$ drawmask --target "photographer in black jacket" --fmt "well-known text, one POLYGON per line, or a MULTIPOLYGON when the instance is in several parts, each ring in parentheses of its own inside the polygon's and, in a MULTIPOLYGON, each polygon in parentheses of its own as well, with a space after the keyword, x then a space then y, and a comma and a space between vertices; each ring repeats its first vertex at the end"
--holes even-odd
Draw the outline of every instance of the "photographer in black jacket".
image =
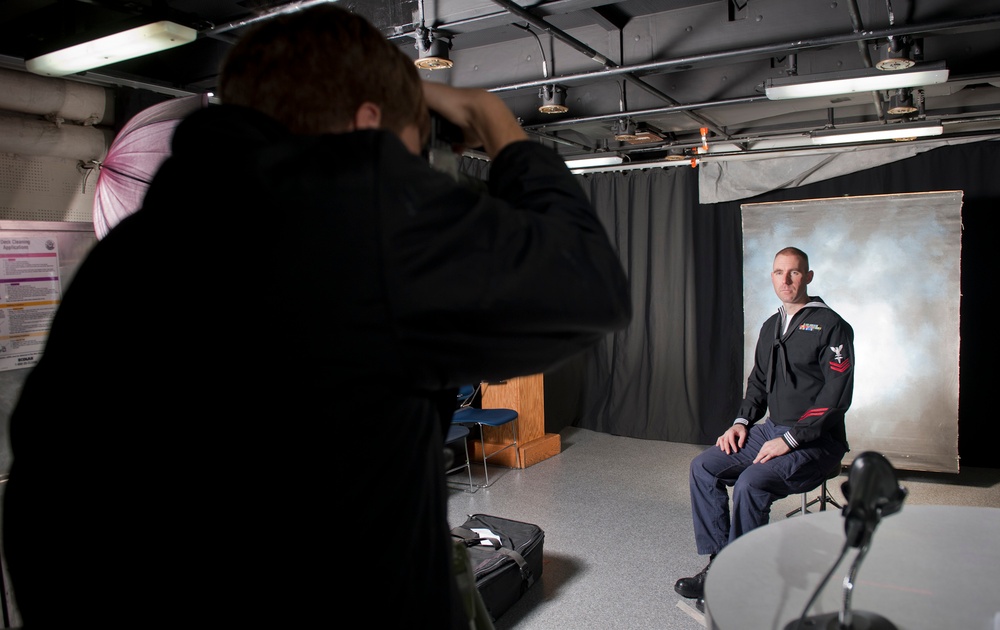
POLYGON ((118 224, 82 263, 56 314, 44 355, 25 383, 10 426, 14 461, 4 505, 4 543, 15 596, 26 627, 189 625, 284 627, 359 616, 371 628, 408 620, 430 629, 467 625, 453 602, 442 444, 459 383, 541 372, 628 323, 630 308, 623 269, 583 192, 555 153, 529 140, 499 98, 486 92, 421 83, 411 61, 366 21, 342 9, 326 5, 264 21, 239 41, 222 67, 222 104, 193 113, 175 130, 172 156, 157 173, 141 209, 118 224), (470 146, 481 145, 492 160, 488 194, 460 186, 418 156, 427 133, 428 106, 459 126, 470 146))

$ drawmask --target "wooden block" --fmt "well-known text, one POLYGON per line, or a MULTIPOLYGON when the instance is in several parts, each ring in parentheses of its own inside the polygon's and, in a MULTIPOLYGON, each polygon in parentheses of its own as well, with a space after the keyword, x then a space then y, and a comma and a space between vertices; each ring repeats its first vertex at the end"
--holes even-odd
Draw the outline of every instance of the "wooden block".
MULTIPOLYGON (((524 444, 519 444, 518 449, 520 457, 520 467, 525 468, 558 454, 561 452, 561 440, 559 434, 545 434, 543 437, 524 444)), ((517 467, 517 462, 513 448, 509 448, 492 456, 486 461, 488 466, 496 465, 511 468, 517 467)), ((482 463, 482 445, 479 440, 473 440, 471 444, 470 457, 472 461, 482 463)), ((503 447, 504 443, 495 443, 487 441, 487 453, 493 453, 503 447)))
POLYGON ((522 467, 527 467, 561 453, 561 440, 559 434, 546 434, 542 437, 519 447, 522 467))

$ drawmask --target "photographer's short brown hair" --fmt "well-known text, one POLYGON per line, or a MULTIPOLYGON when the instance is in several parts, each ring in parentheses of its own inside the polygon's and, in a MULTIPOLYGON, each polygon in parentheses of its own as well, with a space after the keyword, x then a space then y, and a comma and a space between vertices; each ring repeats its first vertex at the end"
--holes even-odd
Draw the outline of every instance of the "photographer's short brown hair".
POLYGON ((364 18, 332 5, 320 6, 276 17, 257 25, 236 44, 225 60, 221 73, 220 97, 223 103, 249 107, 271 116, 296 134, 313 134, 344 131, 363 102, 372 102, 382 109, 381 127, 398 133, 410 123, 424 129, 427 115, 419 76, 411 60, 364 18))

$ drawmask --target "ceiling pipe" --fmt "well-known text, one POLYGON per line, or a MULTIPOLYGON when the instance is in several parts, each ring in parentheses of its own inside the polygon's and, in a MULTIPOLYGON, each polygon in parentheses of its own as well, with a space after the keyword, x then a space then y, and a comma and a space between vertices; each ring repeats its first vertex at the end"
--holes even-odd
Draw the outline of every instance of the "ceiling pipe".
POLYGON ((530 24, 521 25, 513 22, 511 25, 526 31, 535 39, 538 46, 539 47, 542 60, 542 73, 543 79, 548 79, 547 61, 544 48, 538 35, 530 28, 530 24))
POLYGON ((526 132, 541 138, 560 144, 588 151, 597 152, 597 149, 588 145, 549 134, 542 132, 544 131, 533 129, 525 129, 526 132))
MULTIPOLYGON (((863 26, 858 6, 856 0, 848 0, 848 9, 854 32, 859 33, 863 31, 863 26)), ((857 45, 864 64, 866 68, 873 68, 873 64, 866 40, 858 40, 857 45)), ((885 117, 880 94, 873 92, 872 97, 878 121, 884 121, 885 117)), ((890 26, 894 25, 890 17, 890 26)))
MULTIPOLYGON (((608 69, 623 68, 604 55, 542 19, 529 12, 522 7, 508 0, 491 0, 496 4, 516 16, 544 31, 608 69)), ((630 72, 624 72, 622 76, 639 87, 652 95, 672 105, 680 105, 677 101, 630 72)), ((693 120, 701 126, 706 126, 713 130, 717 135, 728 137, 727 133, 714 122, 694 112, 684 112, 693 120)))
POLYGON ((103 159, 113 139, 113 132, 105 128, 71 124, 57 125, 51 122, 0 113, 0 153, 8 153, 20 156, 47 157, 83 161, 103 159))
POLYGON ((653 116, 668 113, 675 113, 698 109, 703 109, 752 103, 769 100, 765 95, 746 97, 678 105, 640 110, 565 119, 556 121, 524 126, 524 130, 538 130, 556 127, 572 126, 585 123, 615 120, 625 115, 632 117, 653 116))
POLYGON ((946 127, 952 125, 972 124, 983 123, 990 123, 1000 121, 1000 115, 986 115, 971 118, 943 119, 940 121, 942 125, 946 127))
POLYGON ((306 9, 313 6, 337 2, 335 0, 300 0, 302 1, 291 2, 265 10, 254 16, 220 25, 198 32, 199 37, 217 37, 228 32, 279 16, 306 9))
POLYGON ((106 88, 58 78, 46 77, 0 67, 0 85, 5 86, 0 92, 0 110, 47 117, 50 121, 67 121, 83 125, 110 124, 114 119, 114 99, 106 88))

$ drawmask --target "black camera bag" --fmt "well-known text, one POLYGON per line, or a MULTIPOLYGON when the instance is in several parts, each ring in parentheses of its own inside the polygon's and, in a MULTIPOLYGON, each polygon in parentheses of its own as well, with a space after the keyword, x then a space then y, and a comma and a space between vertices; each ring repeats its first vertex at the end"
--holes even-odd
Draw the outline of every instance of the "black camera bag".
POLYGON ((544 533, 537 525, 484 514, 473 514, 462 526, 452 529, 452 536, 463 541, 472 566, 476 586, 492 620, 496 620, 514 604, 541 577, 544 533))

